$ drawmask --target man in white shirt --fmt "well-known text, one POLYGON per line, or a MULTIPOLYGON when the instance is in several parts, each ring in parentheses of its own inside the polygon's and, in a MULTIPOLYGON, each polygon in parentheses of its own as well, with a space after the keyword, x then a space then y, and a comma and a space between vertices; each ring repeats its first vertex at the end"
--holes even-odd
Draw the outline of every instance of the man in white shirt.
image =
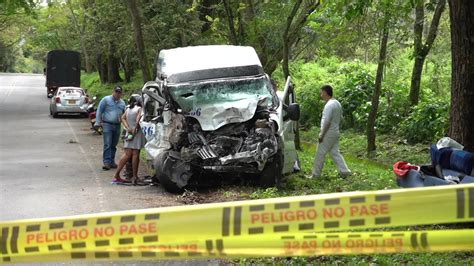
POLYGON ((347 167, 346 163, 339 150, 339 140, 340 134, 339 127, 342 117, 342 109, 341 105, 337 100, 333 98, 333 89, 330 85, 326 85, 320 88, 320 95, 326 103, 323 112, 321 120, 321 130, 318 139, 318 145, 311 177, 316 178, 320 177, 325 161, 325 157, 328 152, 330 153, 339 171, 341 176, 345 177, 351 175, 351 171, 347 167))

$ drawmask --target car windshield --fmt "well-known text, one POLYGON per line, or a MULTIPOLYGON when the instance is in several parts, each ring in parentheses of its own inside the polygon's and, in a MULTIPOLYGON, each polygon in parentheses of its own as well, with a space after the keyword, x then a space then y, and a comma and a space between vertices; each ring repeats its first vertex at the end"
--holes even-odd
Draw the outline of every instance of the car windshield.
POLYGON ((276 96, 266 76, 261 77, 248 79, 238 79, 213 81, 197 83, 191 83, 174 85, 170 85, 170 91, 172 96, 182 109, 187 112, 197 107, 211 104, 215 104, 225 102, 231 102, 243 100, 250 100, 252 99, 259 100, 267 98, 267 104, 268 108, 276 107, 277 103, 276 96))

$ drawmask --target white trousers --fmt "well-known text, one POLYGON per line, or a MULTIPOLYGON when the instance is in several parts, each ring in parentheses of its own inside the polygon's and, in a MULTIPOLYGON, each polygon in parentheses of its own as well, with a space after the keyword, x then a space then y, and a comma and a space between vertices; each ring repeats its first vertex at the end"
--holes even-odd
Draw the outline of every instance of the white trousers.
POLYGON ((324 166, 326 154, 329 153, 331 154, 333 161, 341 174, 349 174, 352 172, 348 168, 346 163, 343 157, 340 152, 339 147, 339 142, 340 132, 330 132, 328 131, 325 136, 322 142, 318 144, 317 150, 314 162, 312 173, 313 177, 320 177, 324 166))

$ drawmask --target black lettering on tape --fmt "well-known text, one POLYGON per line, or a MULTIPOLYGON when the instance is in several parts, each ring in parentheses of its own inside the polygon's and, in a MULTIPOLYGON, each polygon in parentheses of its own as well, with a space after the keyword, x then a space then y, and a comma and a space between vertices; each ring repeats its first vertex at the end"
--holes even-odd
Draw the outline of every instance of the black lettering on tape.
POLYGON ((216 239, 216 247, 219 253, 222 254, 223 254, 224 246, 223 241, 222 239, 218 239, 217 241, 216 239))
POLYGON ((264 228, 262 227, 252 227, 254 228, 249 228, 248 233, 251 234, 262 234, 264 230, 264 228))
POLYGON ((127 222, 134 222, 135 220, 135 216, 133 215, 129 215, 131 216, 125 216, 121 217, 121 221, 122 223, 127 222))
POLYGON ((211 240, 206 240, 206 248, 209 254, 214 254, 212 253, 213 247, 213 241, 211 240))
POLYGON ((469 198, 468 203, 469 213, 469 217, 472 218, 474 217, 474 188, 469 188, 468 190, 469 198))
POLYGON ((265 205, 251 205, 250 207, 249 205, 249 210, 250 212, 259 211, 264 211, 265 209, 265 205))
POLYGON ((357 203, 365 203, 365 197, 361 196, 362 197, 351 197, 350 199, 350 203, 354 204, 357 203))
POLYGON ((286 238, 286 240, 291 239, 295 239, 295 236, 282 236, 281 239, 285 240, 286 238))
POLYGON ((348 238, 359 238, 362 236, 359 234, 350 234, 349 233, 348 238))
POLYGON ((86 246, 86 242, 75 242, 71 244, 71 246, 73 249, 80 248, 85 248, 86 246))
POLYGON ((18 244, 19 230, 19 226, 14 226, 12 229, 12 235, 10 243, 11 248, 11 252, 14 253, 18 253, 18 244))
POLYGON ((241 219, 242 207, 235 207, 234 210, 234 235, 241 235, 241 219))
POLYGON ((302 238, 307 239, 317 239, 317 236, 315 235, 306 235, 302 238))
POLYGON ((87 226, 88 222, 87 220, 75 220, 77 221, 73 221, 73 227, 76 227, 87 226))
POLYGON ((64 227, 64 222, 58 222, 54 223, 50 223, 49 228, 50 230, 55 229, 60 229, 64 227))
POLYGON ((202 256, 202 253, 200 252, 188 252, 188 256, 193 257, 202 256))
POLYGON ((416 233, 412 233, 411 236, 411 245, 413 249, 417 249, 418 248, 417 235, 416 233))
POLYGON ((160 214, 158 213, 154 214, 146 214, 145 216, 145 220, 158 220, 160 218, 160 214))
POLYGON ((97 219, 97 223, 96 223, 97 225, 104 224, 109 224, 111 223, 111 219, 110 217, 108 218, 99 218, 97 219))
POLYGON ((326 199, 325 201, 325 205, 336 205, 340 204, 340 199, 338 198, 334 199, 326 199))
POLYGON ((109 252, 95 252, 95 258, 101 259, 104 258, 108 258, 110 257, 109 252))
POLYGON ((84 252, 72 252, 71 254, 71 258, 74 259, 85 259, 86 257, 86 253, 84 252))
POLYGON ((134 239, 132 238, 122 238, 120 239, 119 240, 119 244, 122 245, 128 244, 132 244, 134 243, 134 239))
POLYGON ((99 240, 95 241, 95 243, 96 247, 103 246, 108 246, 110 245, 110 241, 108 240, 99 240))
POLYGON ((303 224, 299 224, 299 230, 309 230, 314 229, 314 224, 312 223, 301 223, 303 224))
POLYGON ((404 235, 404 233, 395 233, 391 235, 394 237, 403 237, 404 235))
POLYGON ((350 220, 349 223, 350 226, 364 226, 365 224, 365 220, 363 219, 352 219, 354 220, 350 220))
POLYGON ((428 247, 427 233, 425 232, 426 233, 421 233, 421 246, 423 249, 427 249, 428 247))
POLYGON ((376 217, 375 219, 375 223, 376 225, 381 224, 390 224, 390 219, 391 221, 390 217, 376 217))
POLYGON ((329 221, 324 223, 324 228, 335 228, 339 227, 339 221, 329 221))
POLYGON ((2 229, 2 233, 0 243, 0 247, 2 254, 7 254, 8 252, 7 248, 7 244, 9 229, 8 227, 3 227, 2 229))
POLYGON ((158 242, 158 237, 157 235, 153 235, 151 236, 145 236, 143 237, 143 241, 144 243, 153 242, 158 242))
POLYGON ((390 194, 387 194, 383 195, 376 195, 375 197, 375 201, 389 201, 391 200, 391 196, 390 194))
POLYGON ((371 237, 383 237, 383 234, 372 234, 368 235, 371 237))
POLYGON ((226 208, 223 208, 222 228, 222 236, 229 236, 230 234, 230 217, 231 209, 228 207, 224 207, 226 208))
POLYGON ((25 247, 25 252, 28 253, 35 252, 39 252, 39 247, 37 246, 33 246, 35 247, 25 247))
POLYGON ((141 253, 142 257, 156 257, 156 252, 146 251, 144 251, 141 253))
POLYGON ((301 202, 300 203, 300 207, 313 207, 315 206, 315 202, 313 201, 303 201, 301 202))
POLYGON ((118 252, 118 256, 121 258, 129 258, 133 257, 133 253, 132 252, 122 251, 120 252, 118 252))
POLYGON ((275 209, 277 210, 282 209, 289 209, 290 207, 290 203, 276 203, 275 205, 275 209))
POLYGON ((339 235, 326 235, 326 238, 339 238, 339 235))
POLYGON ((3 262, 11 262, 11 258, 9 257, 3 257, 3 262))
POLYGON ((56 244, 54 245, 48 245, 48 250, 50 251, 61 250, 63 249, 61 244, 56 244))
POLYGON ((457 217, 458 219, 462 219, 464 218, 465 208, 465 200, 464 189, 458 189, 456 190, 457 198, 457 217))
POLYGON ((289 225, 278 225, 274 226, 274 232, 285 232, 289 231, 289 225))
POLYGON ((38 225, 29 225, 26 227, 26 231, 28 232, 32 232, 39 231, 40 229, 40 224, 36 224, 38 225))
POLYGON ((178 257, 180 256, 179 252, 164 252, 164 256, 167 257, 178 257))

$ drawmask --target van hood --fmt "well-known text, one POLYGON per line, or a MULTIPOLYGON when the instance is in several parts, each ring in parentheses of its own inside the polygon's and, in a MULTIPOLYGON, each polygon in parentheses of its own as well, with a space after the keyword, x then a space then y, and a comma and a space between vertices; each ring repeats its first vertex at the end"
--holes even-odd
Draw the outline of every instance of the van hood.
POLYGON ((194 108, 194 111, 190 113, 190 116, 196 119, 199 123, 203 131, 213 131, 218 129, 225 125, 233 123, 241 123, 250 120, 255 114, 259 101, 258 99, 255 98, 251 99, 243 99, 234 101, 215 103, 200 106, 199 108, 194 108))

